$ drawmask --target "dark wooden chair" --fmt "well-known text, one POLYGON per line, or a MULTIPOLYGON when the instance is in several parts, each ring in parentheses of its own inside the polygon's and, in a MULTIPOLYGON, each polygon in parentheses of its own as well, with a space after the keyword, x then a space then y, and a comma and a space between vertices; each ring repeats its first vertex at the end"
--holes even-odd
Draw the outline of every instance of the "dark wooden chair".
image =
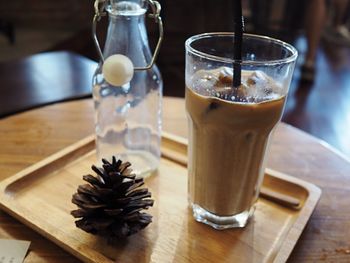
POLYGON ((9 43, 14 44, 15 42, 15 29, 13 23, 10 22, 2 19, 0 19, 0 33, 1 33, 6 36, 9 42, 9 43))

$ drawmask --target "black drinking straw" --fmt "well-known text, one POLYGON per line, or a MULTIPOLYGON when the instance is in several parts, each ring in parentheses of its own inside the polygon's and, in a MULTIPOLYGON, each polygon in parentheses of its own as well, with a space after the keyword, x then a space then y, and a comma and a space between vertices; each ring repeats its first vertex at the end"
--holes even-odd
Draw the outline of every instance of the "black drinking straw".
POLYGON ((241 72, 242 50, 242 40, 244 27, 244 23, 242 13, 242 5, 241 0, 233 0, 234 22, 234 41, 233 60, 234 58, 233 67, 233 87, 236 88, 240 86, 241 84, 241 72))

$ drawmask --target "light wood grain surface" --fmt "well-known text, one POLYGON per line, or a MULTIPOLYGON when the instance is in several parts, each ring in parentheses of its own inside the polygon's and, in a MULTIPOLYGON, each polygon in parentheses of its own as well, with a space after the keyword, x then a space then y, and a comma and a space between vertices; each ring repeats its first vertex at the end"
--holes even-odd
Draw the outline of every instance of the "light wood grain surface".
MULTIPOLYGON (((303 132, 285 124, 281 124, 276 131, 269 158, 268 166, 274 169, 317 184, 323 191, 321 199, 317 207, 288 262, 350 262, 350 255, 348 251, 350 247, 350 207, 349 203, 350 191, 350 163, 346 159, 335 153, 319 141, 303 132)), ((90 134, 93 132, 93 105, 91 100, 82 100, 48 106, 27 112, 0 120, 0 179, 4 179, 90 134)), ((9 238, 31 240, 32 244, 25 262, 78 262, 75 258, 41 236, 3 212, 0 212, 0 238, 9 238)), ((183 99, 166 98, 164 102, 164 130, 182 136, 186 136, 186 118, 183 99)))
POLYGON ((314 185, 267 168, 263 184, 266 193, 271 192, 276 198, 259 198, 253 218, 244 229, 228 229, 224 231, 217 231, 205 225, 196 222, 188 206, 187 195, 187 162, 178 162, 187 159, 187 143, 182 139, 177 141, 174 134, 167 138, 163 133, 162 156, 158 171, 145 179, 145 186, 149 188, 155 202, 153 207, 148 211, 153 217, 153 223, 140 233, 112 245, 100 238, 89 234, 75 227, 74 220, 69 212, 77 208, 71 203, 72 195, 83 182, 82 175, 91 173, 91 163, 97 163, 94 136, 89 136, 77 142, 0 182, 0 207, 23 223, 77 257, 87 263, 137 262, 141 263, 154 262, 241 262, 258 263, 262 262, 283 263, 287 260, 320 198, 320 189, 314 185), (297 199, 298 207, 291 207, 290 203, 280 202, 287 198, 297 199))

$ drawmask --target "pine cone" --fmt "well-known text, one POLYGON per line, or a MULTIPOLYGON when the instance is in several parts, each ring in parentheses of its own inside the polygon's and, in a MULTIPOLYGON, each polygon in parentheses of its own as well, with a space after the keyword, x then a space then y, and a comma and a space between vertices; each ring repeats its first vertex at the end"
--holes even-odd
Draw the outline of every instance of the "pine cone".
POLYGON ((144 184, 143 178, 136 178, 132 172, 131 163, 118 160, 113 156, 111 164, 106 159, 102 159, 103 165, 103 169, 93 165, 92 170, 97 174, 97 178, 91 174, 83 176, 83 180, 87 181, 89 184, 80 185, 72 198, 72 202, 80 208, 71 212, 74 218, 81 218, 75 222, 76 226, 89 233, 105 237, 109 240, 113 240, 131 235, 146 227, 152 220, 152 216, 146 213, 140 211, 146 209, 153 205, 154 201, 150 199, 151 195, 147 188, 137 189, 144 184))

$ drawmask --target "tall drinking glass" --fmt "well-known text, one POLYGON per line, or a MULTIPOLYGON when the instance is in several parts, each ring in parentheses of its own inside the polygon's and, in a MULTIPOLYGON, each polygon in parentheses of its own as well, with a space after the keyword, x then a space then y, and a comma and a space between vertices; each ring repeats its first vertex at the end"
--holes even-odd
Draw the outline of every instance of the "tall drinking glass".
POLYGON ((189 124, 189 161, 188 165, 189 175, 189 200, 196 220, 207 224, 217 229, 222 229, 236 227, 244 227, 254 211, 254 205, 257 200, 264 173, 266 156, 274 129, 281 119, 297 56, 297 50, 290 45, 281 41, 267 37, 247 34, 243 35, 241 68, 242 68, 241 86, 234 88, 232 84, 233 64, 239 62, 232 59, 233 49, 233 33, 208 33, 191 37, 185 42, 186 52, 186 107, 189 124))

